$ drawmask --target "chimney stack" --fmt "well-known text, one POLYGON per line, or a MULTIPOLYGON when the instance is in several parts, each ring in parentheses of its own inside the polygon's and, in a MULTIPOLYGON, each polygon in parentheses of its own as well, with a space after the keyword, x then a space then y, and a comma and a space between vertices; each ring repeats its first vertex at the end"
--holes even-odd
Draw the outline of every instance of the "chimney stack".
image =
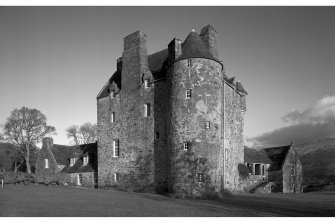
POLYGON ((181 40, 174 38, 168 45, 168 64, 169 66, 173 64, 176 59, 182 54, 181 44, 181 40))

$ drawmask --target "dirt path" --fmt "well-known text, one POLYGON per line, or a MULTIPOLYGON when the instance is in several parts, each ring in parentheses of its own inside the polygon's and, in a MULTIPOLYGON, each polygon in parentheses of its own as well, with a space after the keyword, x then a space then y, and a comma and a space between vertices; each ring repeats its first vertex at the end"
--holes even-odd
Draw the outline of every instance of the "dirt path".
POLYGON ((49 186, 37 186, 33 185, 27 186, 8 186, 0 190, 0 216, 66 216, 104 216, 108 217, 119 216, 154 216, 158 217, 179 216, 185 216, 194 217, 201 216, 205 217, 216 216, 323 216, 335 216, 335 195, 315 194, 300 194, 287 195, 283 194, 263 195, 253 195, 233 196, 223 200, 210 201, 198 200, 190 200, 174 199, 154 194, 147 194, 131 193, 107 190, 99 190, 49 186))

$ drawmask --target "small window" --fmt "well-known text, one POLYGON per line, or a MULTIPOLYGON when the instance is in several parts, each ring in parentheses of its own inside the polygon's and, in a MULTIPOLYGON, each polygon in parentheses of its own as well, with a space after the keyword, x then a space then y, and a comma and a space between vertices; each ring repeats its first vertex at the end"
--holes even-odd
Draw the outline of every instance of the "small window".
POLYGON ((76 158, 71 158, 70 161, 70 166, 73 166, 75 164, 76 160, 76 158))
POLYGON ((115 121, 115 112, 111 112, 111 123, 114 123, 115 121))
POLYGON ((186 142, 184 144, 184 150, 189 150, 189 144, 190 143, 186 142))
POLYGON ((198 182, 204 182, 204 179, 203 174, 198 174, 198 182))
POLYGON ((149 88, 149 80, 144 80, 144 87, 145 89, 149 88))
POLYGON ((192 90, 191 89, 187 89, 186 92, 186 99, 187 99, 191 98, 192 90))
POLYGON ((84 166, 88 164, 88 161, 89 157, 83 157, 83 164, 84 166))
POLYGON ((151 115, 150 112, 150 103, 148 103, 144 105, 144 117, 149 117, 151 115))
POLYGON ((120 153, 119 146, 119 140, 114 140, 113 143, 113 157, 119 157, 119 151, 120 153))
POLYGON ((113 173, 114 179, 114 183, 118 182, 119 178, 118 180, 118 173, 113 173))
POLYGON ((228 151, 229 150, 225 149, 225 158, 227 161, 228 157, 228 151))
POLYGON ((210 121, 206 121, 206 129, 210 129, 210 121))
POLYGON ((48 159, 45 159, 45 168, 49 168, 49 164, 48 159))
POLYGON ((113 100, 115 92, 114 91, 110 91, 110 98, 112 98, 113 100))
POLYGON ((159 132, 156 132, 155 135, 155 139, 159 139, 160 137, 159 132))
POLYGON ((190 67, 191 67, 191 60, 188 60, 187 62, 187 66, 190 67))
POLYGON ((82 175, 83 174, 78 174, 78 185, 82 185, 83 180, 82 175))
POLYGON ((291 176, 295 176, 295 165, 293 164, 290 165, 291 171, 291 176))

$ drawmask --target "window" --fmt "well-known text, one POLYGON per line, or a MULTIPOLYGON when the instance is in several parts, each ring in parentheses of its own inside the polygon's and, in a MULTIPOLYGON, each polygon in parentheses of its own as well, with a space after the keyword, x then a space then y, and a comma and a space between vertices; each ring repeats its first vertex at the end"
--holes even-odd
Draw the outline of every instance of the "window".
POLYGON ((187 66, 190 67, 191 67, 191 60, 188 60, 187 62, 187 66))
POLYGON ((186 99, 192 98, 191 97, 192 90, 191 89, 187 89, 186 92, 186 99))
POLYGON ((120 153, 119 148, 119 140, 114 140, 113 143, 113 157, 119 157, 119 151, 120 153))
POLYGON ((75 164, 76 160, 76 158, 71 158, 70 161, 70 166, 73 166, 75 164))
POLYGON ((83 178, 82 180, 82 174, 78 174, 78 178, 77 185, 82 185, 83 178))
POLYGON ((150 115, 150 103, 148 103, 144 105, 144 117, 149 117, 150 115))
POLYGON ((88 164, 88 161, 89 157, 83 157, 83 164, 84 166, 88 164))
POLYGON ((144 87, 145 89, 149 88, 149 80, 144 80, 144 87))
POLYGON ((186 142, 184 144, 184 150, 189 150, 189 144, 190 143, 186 142))
POLYGON ((114 94, 115 92, 114 91, 110 91, 110 98, 114 98, 114 94))
POLYGON ((45 168, 49 168, 49 166, 48 159, 45 159, 45 168))
POLYGON ((203 174, 198 174, 198 182, 204 182, 204 179, 203 174))
POLYGON ((111 123, 114 123, 115 121, 115 112, 111 112, 111 123))
POLYGON ((159 133, 160 132, 156 132, 155 135, 155 139, 159 139, 160 138, 159 133))
POLYGON ((292 164, 290 165, 291 175, 291 176, 295 176, 295 166, 296 165, 292 164))
POLYGON ((206 121, 206 129, 210 129, 210 121, 206 121))
POLYGON ((114 177, 114 181, 115 183, 118 182, 118 173, 113 173, 114 177))
POLYGON ((225 149, 225 158, 227 161, 228 157, 228 151, 229 150, 225 149))

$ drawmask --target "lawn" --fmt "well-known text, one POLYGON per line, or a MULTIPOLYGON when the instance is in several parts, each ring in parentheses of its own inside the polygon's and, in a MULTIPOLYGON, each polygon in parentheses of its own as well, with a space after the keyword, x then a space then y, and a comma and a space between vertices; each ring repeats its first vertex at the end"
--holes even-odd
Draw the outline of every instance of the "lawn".
POLYGON ((155 194, 132 193, 108 190, 99 190, 56 186, 20 185, 6 185, 2 190, 0 187, 0 216, 46 216, 68 217, 73 216, 81 217, 88 216, 129 216, 154 216, 158 217, 177 216, 191 216, 195 217, 200 216, 269 216, 335 216, 335 193, 330 193, 284 194, 265 194, 261 195, 257 194, 237 195, 221 200, 210 201, 200 200, 187 200, 170 198, 155 194))

